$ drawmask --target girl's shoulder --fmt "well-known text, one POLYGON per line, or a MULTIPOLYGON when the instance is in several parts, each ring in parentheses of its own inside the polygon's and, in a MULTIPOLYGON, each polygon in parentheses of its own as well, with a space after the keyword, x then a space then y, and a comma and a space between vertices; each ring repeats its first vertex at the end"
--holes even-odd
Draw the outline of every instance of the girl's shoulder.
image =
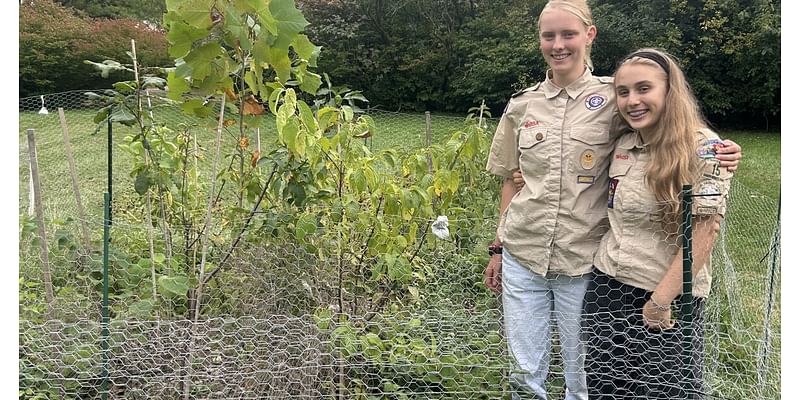
POLYGON ((593 75, 593 77, 597 80, 602 83, 611 84, 613 84, 614 78, 610 76, 599 76, 593 75))

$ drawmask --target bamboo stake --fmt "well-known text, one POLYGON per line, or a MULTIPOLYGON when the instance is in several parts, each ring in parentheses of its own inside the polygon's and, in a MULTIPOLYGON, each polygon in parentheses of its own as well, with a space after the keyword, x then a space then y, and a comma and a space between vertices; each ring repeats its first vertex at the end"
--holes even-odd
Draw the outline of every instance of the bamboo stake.
MULTIPOLYGON (((145 192, 146 208, 147 230, 147 237, 149 248, 151 274, 152 294, 153 304, 155 305, 158 299, 157 292, 157 281, 155 267, 155 254, 152 221, 152 209, 150 191, 145 192)), ((143 110, 140 96, 141 92, 135 46, 135 40, 131 39, 132 56, 134 73, 137 86, 137 108, 139 116, 140 131, 144 132, 144 126, 142 120, 142 114, 143 110)), ((144 154, 145 163, 148 163, 147 151, 144 154)), ((147 96, 148 104, 150 104, 149 93, 147 96)), ((152 108, 150 108, 150 115, 152 119, 152 108)))
POLYGON ((29 201, 29 205, 27 214, 32 217, 35 213, 34 196, 34 184, 33 180, 31 162, 29 158, 29 196, 28 194, 29 201))
POLYGON ((46 300, 47 302, 47 319, 50 319, 53 315, 54 294, 49 264, 49 257, 44 220, 44 215, 41 197, 41 186, 38 174, 38 162, 34 134, 34 129, 27 129, 27 138, 31 164, 31 175, 33 182, 33 192, 36 216, 36 222, 40 237, 41 257, 43 265, 43 270, 46 300))
POLYGON ((74 159, 72 151, 68 129, 63 108, 59 107, 58 110, 59 118, 64 139, 64 147, 68 162, 72 185, 76 201, 82 231, 82 235, 85 248, 89 249, 90 243, 90 239, 87 221, 79 190, 77 173, 74 159))

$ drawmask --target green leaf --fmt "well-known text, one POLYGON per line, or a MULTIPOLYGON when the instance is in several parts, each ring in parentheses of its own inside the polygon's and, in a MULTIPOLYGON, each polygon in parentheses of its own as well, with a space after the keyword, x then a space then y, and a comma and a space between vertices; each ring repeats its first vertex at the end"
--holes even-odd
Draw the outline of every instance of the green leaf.
POLYGON ((347 123, 348 122, 352 121, 354 113, 352 108, 346 105, 341 107, 342 110, 344 114, 344 119, 347 123))
POLYGON ((304 137, 299 135, 301 133, 300 124, 296 116, 292 116, 287 122, 281 132, 281 136, 285 142, 290 151, 297 156, 302 157, 305 152, 305 146, 304 137))
POLYGON ((158 279, 159 288, 164 295, 168 295, 172 297, 186 296, 189 289, 189 277, 177 275, 179 276, 160 276, 158 279))
POLYGON ((190 87, 188 83, 185 78, 176 77, 176 72, 172 70, 168 75, 167 81, 168 89, 167 97, 173 100, 177 101, 181 101, 181 95, 189 91, 190 87))
POLYGON ((94 117, 92 122, 98 123, 98 124, 104 121, 108 118, 109 112, 112 107, 113 106, 109 105, 100 109, 94 117))
POLYGON ((317 230, 317 217, 312 214, 303 214, 297 221, 295 227, 295 235, 298 240, 304 240, 307 236, 315 234, 317 230))
POLYGON ((170 12, 174 11, 181 19, 193 27, 207 29, 211 27, 213 23, 211 16, 211 11, 216 1, 214 0, 166 0, 167 11, 170 12))
POLYGON ((151 180, 147 173, 141 173, 136 176, 134 186, 135 191, 140 195, 145 195, 149 188, 151 184, 151 180))
POLYGON ((149 300, 140 300, 130 305, 129 309, 128 309, 132 317, 136 318, 145 319, 150 317, 153 307, 153 301, 149 300))
POLYGON ((412 277, 411 265, 410 264, 405 257, 393 255, 388 255, 384 257, 387 260, 388 276, 391 281, 397 281, 403 283, 408 282, 412 277))
POLYGON ((278 31, 277 22, 271 12, 271 8, 269 2, 265 2, 264 0, 245 0, 244 4, 252 9, 252 11, 256 13, 260 21, 259 21, 266 30, 273 35, 277 35, 278 31))
POLYGON ((305 126, 307 130, 313 133, 317 131, 318 129, 317 121, 314 118, 313 112, 309 106, 305 102, 301 101, 297 103, 298 109, 301 120, 305 126))
POLYGON ((288 55, 288 50, 277 47, 269 47, 268 56, 269 63, 276 73, 280 82, 284 83, 290 79, 291 75, 291 61, 288 55))
POLYGON ((215 63, 216 59, 224 54, 224 50, 217 42, 210 42, 190 52, 183 60, 192 68, 192 80, 203 80, 213 72, 212 68, 215 63))
POLYGON ((300 89, 305 92, 313 95, 317 93, 317 91, 322 84, 321 78, 318 74, 308 71, 304 71, 296 77, 301 81, 300 85, 300 89))
POLYGON ((177 59, 185 57, 191 49, 194 42, 209 35, 209 30, 191 26, 182 21, 176 21, 171 24, 166 37, 170 44, 168 52, 172 58, 177 59))
POLYGON ((105 60, 101 63, 96 63, 88 60, 84 60, 84 63, 92 66, 99 71, 102 78, 108 78, 110 73, 111 72, 120 71, 124 71, 133 72, 130 68, 125 67, 117 61, 109 60, 105 60))
POLYGON ((111 122, 118 122, 124 125, 129 126, 133 126, 136 122, 136 117, 124 107, 115 107, 111 113, 110 118, 111 122))
POLYGON ((294 0, 273 0, 269 2, 269 11, 276 22, 278 38, 274 44, 274 46, 287 49, 294 39, 297 34, 302 31, 309 23, 303 16, 302 12, 296 8, 294 0))
POLYGON ((330 107, 323 107, 317 112, 317 116, 320 126, 321 130, 326 130, 330 127, 334 125, 338 122, 338 110, 334 108, 330 107))
MULTIPOLYGON (((317 66, 316 62, 321 50, 321 46, 316 46, 310 41, 306 35, 297 35, 291 44, 292 47, 299 57, 307 61, 312 68, 317 66)), ((321 83, 321 77, 320 79, 320 85, 321 83)))
POLYGON ((238 40, 238 45, 245 51, 249 51, 251 44, 250 40, 248 40, 248 30, 241 19, 242 15, 230 3, 226 6, 224 18, 224 26, 226 43, 232 47, 236 46, 238 40))

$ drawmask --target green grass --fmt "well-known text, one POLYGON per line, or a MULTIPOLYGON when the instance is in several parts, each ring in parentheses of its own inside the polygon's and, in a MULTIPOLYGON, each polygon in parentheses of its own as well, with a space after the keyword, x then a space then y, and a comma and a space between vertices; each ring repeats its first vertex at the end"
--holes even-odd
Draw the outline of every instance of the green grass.
POLYGON ((748 132, 721 132, 721 137, 733 140, 742 147, 743 158, 738 169, 735 174, 735 179, 744 185, 775 200, 779 199, 780 191, 780 157, 781 153, 780 144, 780 133, 748 132))

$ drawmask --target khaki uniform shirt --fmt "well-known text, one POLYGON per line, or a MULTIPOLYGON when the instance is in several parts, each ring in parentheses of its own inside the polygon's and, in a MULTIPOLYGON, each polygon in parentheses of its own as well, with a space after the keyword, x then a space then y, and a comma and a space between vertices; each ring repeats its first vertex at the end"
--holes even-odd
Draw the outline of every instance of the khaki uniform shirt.
MULTIPOLYGON (((608 193, 608 212, 611 228, 603 238, 594 261, 597 268, 621 282, 642 289, 653 291, 666 273, 676 255, 682 249, 682 238, 678 235, 668 235, 660 223, 651 217, 656 211, 657 201, 645 182, 644 176, 650 157, 640 135, 635 132, 623 136, 618 141, 609 170, 610 179, 608 193)), ((732 175, 726 168, 720 168, 710 147, 717 135, 709 130, 703 130, 698 133, 698 145, 697 154, 704 162, 703 176, 693 186, 693 194, 722 194, 718 196, 693 197, 692 215, 725 215, 726 201, 732 175)), ((711 279, 710 258, 693 279, 693 295, 697 297, 707 297, 710 291, 711 279)))
POLYGON ((500 121, 494 137, 486 168, 492 174, 510 178, 515 169, 520 168, 525 182, 523 189, 514 196, 501 219, 497 234, 507 252, 535 273, 545 275, 549 272, 574 276, 582 275, 591 271, 593 257, 599 241, 608 228, 606 207, 608 158, 615 140, 626 126, 617 115, 612 77, 594 77, 588 69, 582 76, 566 88, 557 87, 548 75, 546 80, 513 96, 500 121))

